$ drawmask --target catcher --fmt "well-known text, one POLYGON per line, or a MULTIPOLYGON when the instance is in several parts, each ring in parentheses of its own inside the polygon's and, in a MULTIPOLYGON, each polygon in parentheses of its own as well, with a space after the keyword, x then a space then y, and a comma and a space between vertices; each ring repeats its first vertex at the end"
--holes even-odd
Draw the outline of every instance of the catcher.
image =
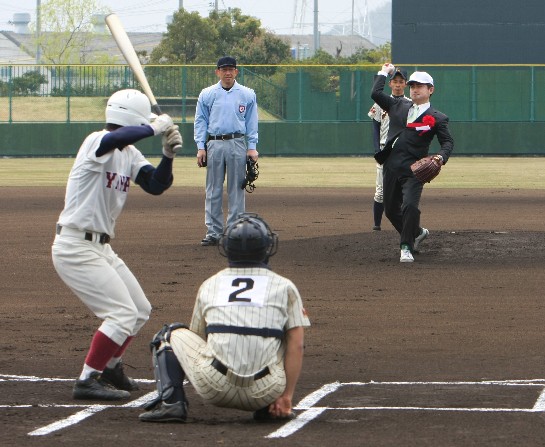
POLYGON ((258 421, 290 419, 294 417, 292 410, 292 399, 302 366, 304 346, 304 328, 310 325, 298 290, 290 280, 271 271, 268 265, 269 258, 276 252, 277 236, 257 214, 243 213, 227 228, 219 243, 220 252, 228 258, 229 266, 205 281, 200 287, 189 327, 181 324, 166 325, 156 334, 151 346, 158 393, 157 399, 145 406, 148 411, 139 415, 142 422, 186 422, 188 406, 183 386, 185 376, 205 402, 216 406, 252 411, 254 419, 258 421))
POLYGON ((403 98, 394 98, 383 92, 387 76, 395 72, 395 67, 391 64, 385 64, 375 77, 371 97, 380 107, 388 112, 390 119, 390 126, 385 148, 374 156, 377 162, 383 165, 383 194, 385 214, 400 235, 400 262, 414 262, 413 253, 417 252, 421 243, 428 237, 430 231, 420 226, 420 214, 419 205, 424 183, 430 181, 438 174, 441 167, 447 162, 454 147, 454 143, 448 127, 449 118, 431 106, 430 100, 435 88, 433 78, 426 72, 415 71, 409 78, 410 100, 403 98), (429 146, 436 135, 441 148, 437 154, 429 158, 429 146))

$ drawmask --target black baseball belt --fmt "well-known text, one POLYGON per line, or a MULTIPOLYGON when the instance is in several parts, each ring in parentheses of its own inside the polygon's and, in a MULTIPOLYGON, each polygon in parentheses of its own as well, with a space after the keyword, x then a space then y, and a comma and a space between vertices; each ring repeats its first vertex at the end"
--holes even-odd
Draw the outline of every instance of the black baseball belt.
MULTIPOLYGON (((215 358, 214 359, 210 365, 223 375, 227 375, 228 369, 225 365, 215 358)), ((270 374, 270 370, 269 370, 268 366, 254 374, 253 378, 255 379, 253 380, 258 380, 263 378, 270 374)))
POLYGON ((209 135, 208 137, 208 141, 213 140, 221 140, 225 141, 226 140, 230 140, 236 138, 240 138, 246 136, 242 133, 229 133, 231 134, 215 135, 209 135))
POLYGON ((56 234, 59 235, 62 233, 66 234, 70 234, 74 236, 82 236, 86 240, 92 242, 97 242, 103 245, 109 243, 111 239, 109 235, 105 233, 99 233, 82 230, 78 230, 73 228, 68 227, 64 227, 58 224, 56 226, 56 234))
POLYGON ((240 335, 249 335, 265 337, 272 337, 276 338, 283 339, 284 335, 284 331, 280 329, 268 328, 257 328, 236 326, 226 325, 208 325, 206 328, 206 334, 217 333, 228 333, 240 335))

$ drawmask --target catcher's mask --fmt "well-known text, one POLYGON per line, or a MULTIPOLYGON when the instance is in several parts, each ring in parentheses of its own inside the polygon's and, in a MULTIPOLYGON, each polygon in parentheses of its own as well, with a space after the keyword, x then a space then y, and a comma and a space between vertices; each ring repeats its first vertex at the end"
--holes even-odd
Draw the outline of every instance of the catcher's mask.
POLYGON ((242 213, 238 215, 237 220, 226 229, 222 237, 218 246, 220 253, 230 261, 235 262, 266 263, 270 257, 276 253, 278 242, 277 234, 272 232, 267 223, 255 213, 242 213))

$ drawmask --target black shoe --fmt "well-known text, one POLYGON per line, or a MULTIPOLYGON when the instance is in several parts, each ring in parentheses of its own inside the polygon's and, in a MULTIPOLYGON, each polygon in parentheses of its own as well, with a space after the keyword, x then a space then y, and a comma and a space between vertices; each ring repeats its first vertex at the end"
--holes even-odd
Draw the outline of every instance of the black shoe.
POLYGON ((122 361, 121 361, 113 368, 105 368, 101 375, 102 380, 107 383, 119 390, 132 391, 140 390, 135 380, 129 377, 125 374, 122 361))
POLYGON ((294 412, 291 412, 288 416, 280 417, 275 417, 271 415, 269 411, 269 407, 268 406, 253 412, 253 419, 258 422, 274 422, 290 420, 295 419, 296 416, 294 412))
POLYGON ((153 409, 139 415, 139 419, 144 422, 175 422, 184 423, 187 418, 187 402, 180 401, 172 404, 162 402, 153 409))
POLYGON ((93 372, 89 378, 84 380, 77 380, 73 388, 73 399, 112 400, 117 400, 128 399, 130 396, 130 392, 123 390, 118 390, 107 383, 101 380, 101 376, 99 372, 93 372))
POLYGON ((202 238, 201 245, 204 246, 214 246, 218 245, 218 239, 215 238, 209 235, 207 235, 203 240, 202 238))
POLYGON ((381 231, 381 226, 377 225, 373 226, 373 231, 381 231))

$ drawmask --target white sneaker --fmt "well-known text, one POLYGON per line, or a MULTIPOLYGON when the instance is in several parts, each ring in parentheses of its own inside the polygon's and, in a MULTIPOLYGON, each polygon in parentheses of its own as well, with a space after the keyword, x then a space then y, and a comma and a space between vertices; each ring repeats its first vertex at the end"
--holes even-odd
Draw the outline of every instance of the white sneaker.
POLYGON ((410 249, 403 248, 402 250, 401 248, 400 261, 401 262, 414 262, 414 259, 410 249))
POLYGON ((427 238, 429 234, 429 230, 425 228, 422 228, 420 233, 418 237, 415 239, 414 244, 414 248, 413 246, 414 251, 417 251, 420 244, 421 243, 427 238))

